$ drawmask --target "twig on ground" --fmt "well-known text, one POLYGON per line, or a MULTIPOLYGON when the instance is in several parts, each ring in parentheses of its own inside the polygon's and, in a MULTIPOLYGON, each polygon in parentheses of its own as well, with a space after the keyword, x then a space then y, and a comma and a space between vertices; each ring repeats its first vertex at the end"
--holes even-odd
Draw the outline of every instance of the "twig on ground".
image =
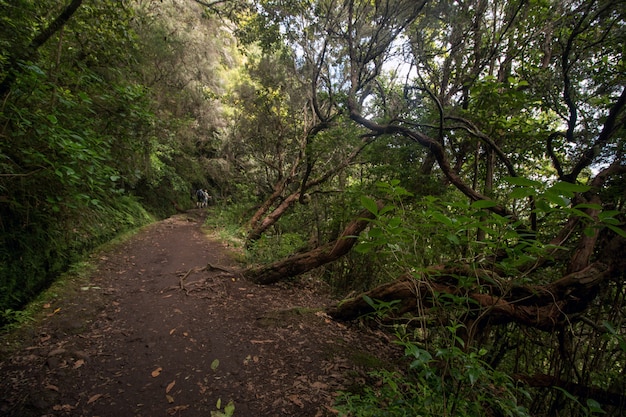
MULTIPOLYGON (((218 276, 234 276, 235 274, 234 272, 224 267, 212 265, 211 263, 207 263, 207 265, 203 267, 195 267, 188 270, 179 280, 179 286, 182 291, 183 289, 188 296, 189 291, 186 287, 184 282, 187 277, 193 272, 195 273, 199 272, 208 271, 221 271, 225 273, 218 276)), ((193 283, 201 282, 197 281, 193 283)))

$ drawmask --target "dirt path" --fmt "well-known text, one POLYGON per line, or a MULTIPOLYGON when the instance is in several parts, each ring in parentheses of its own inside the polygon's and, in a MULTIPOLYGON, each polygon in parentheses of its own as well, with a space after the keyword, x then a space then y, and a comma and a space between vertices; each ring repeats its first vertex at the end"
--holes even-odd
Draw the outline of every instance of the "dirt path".
POLYGON ((153 225, 111 251, 98 255, 97 268, 88 281, 56 298, 46 309, 47 316, 37 325, 19 332, 20 350, 14 350, 15 335, 0 338, 0 416, 92 416, 107 417, 180 415, 191 417, 228 415, 227 403, 234 405, 234 416, 247 417, 272 416, 331 416, 335 391, 363 382, 367 371, 381 364, 378 358, 391 355, 393 349, 383 336, 346 326, 328 319, 321 311, 331 300, 314 285, 303 282, 263 287, 237 279, 219 270, 203 269, 207 264, 229 266, 234 264, 231 252, 219 242, 208 239, 202 228, 202 212, 195 211, 185 215, 179 215, 153 225))

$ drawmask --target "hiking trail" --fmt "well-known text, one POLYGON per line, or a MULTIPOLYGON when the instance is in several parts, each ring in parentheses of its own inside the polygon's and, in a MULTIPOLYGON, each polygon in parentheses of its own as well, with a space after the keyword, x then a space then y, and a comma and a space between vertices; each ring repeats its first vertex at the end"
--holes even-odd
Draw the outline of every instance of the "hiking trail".
POLYGON ((235 250, 209 236, 203 225, 207 210, 191 210, 148 226, 124 242, 91 257, 95 267, 88 278, 76 279, 76 285, 59 293, 43 309, 41 319, 10 334, 0 336, 0 414, 9 417, 51 416, 124 417, 185 416, 189 417, 228 416, 244 417, 307 416, 315 417, 336 415, 333 405, 335 392, 365 383, 368 372, 397 357, 398 351, 383 333, 331 320, 322 310, 334 302, 321 283, 303 279, 263 287, 236 277, 226 271, 236 267, 235 250))

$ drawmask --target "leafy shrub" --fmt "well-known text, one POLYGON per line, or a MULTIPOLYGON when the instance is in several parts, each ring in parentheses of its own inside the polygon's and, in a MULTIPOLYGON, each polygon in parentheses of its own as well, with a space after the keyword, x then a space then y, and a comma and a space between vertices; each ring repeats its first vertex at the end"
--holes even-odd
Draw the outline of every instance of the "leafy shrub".
POLYGON ((264 235, 250 246, 248 254, 251 262, 256 263, 268 263, 285 258, 299 249, 306 243, 302 237, 295 233, 286 233, 275 235, 264 235))
MULTIPOLYGON (((407 369, 394 371, 384 370, 369 373, 376 382, 365 387, 362 392, 341 392, 335 405, 341 416, 360 417, 463 416, 471 417, 485 415, 493 415, 525 417, 531 415, 518 403, 518 399, 527 393, 516 386, 509 376, 490 367, 482 358, 487 352, 483 350, 477 351, 473 349, 464 350, 460 340, 452 336, 454 344, 431 349, 426 349, 416 342, 398 333, 400 344, 404 347, 407 369)), ((449 328, 452 335, 457 331, 456 327, 449 328)))

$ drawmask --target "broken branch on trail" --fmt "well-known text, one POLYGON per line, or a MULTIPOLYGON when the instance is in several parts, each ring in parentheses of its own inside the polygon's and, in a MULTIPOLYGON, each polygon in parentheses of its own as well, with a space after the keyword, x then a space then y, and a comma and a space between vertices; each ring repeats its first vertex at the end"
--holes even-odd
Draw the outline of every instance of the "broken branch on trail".
MULTIPOLYGON (((357 242, 358 236, 369 224, 370 220, 374 219, 375 215, 367 209, 360 213, 358 217, 346 226, 340 237, 336 240, 307 252, 298 254, 292 257, 267 265, 257 266, 245 269, 238 274, 244 278, 259 284, 269 284, 298 275, 333 261, 348 253, 357 242)), ((379 210, 382 206, 382 202, 377 202, 379 210)))
POLYGON ((344 301, 331 308, 326 312, 336 320, 351 320, 374 311, 373 307, 367 303, 366 298, 387 302, 400 300, 397 313, 401 314, 432 306, 439 295, 446 294, 467 297, 479 310, 481 319, 489 319, 491 324, 503 324, 514 322, 547 331, 557 328, 568 321, 568 315, 577 313, 584 310, 593 298, 599 285, 610 275, 611 270, 603 263, 595 263, 580 271, 569 274, 549 284, 528 286, 513 286, 505 290, 506 284, 494 281, 494 277, 486 271, 480 277, 481 271, 469 271, 458 268, 435 267, 421 273, 419 277, 407 274, 392 282, 381 285, 356 297, 344 301), (477 277, 477 284, 472 288, 464 288, 458 284, 461 276, 467 277, 472 276, 477 277))
POLYGON ((185 291, 188 296, 189 292, 184 283, 185 279, 192 273, 196 273, 206 271, 221 271, 229 275, 234 275, 235 273, 229 269, 219 266, 212 265, 211 263, 207 263, 207 265, 203 267, 195 267, 190 269, 184 274, 180 277, 179 281, 179 285, 180 289, 185 291))

